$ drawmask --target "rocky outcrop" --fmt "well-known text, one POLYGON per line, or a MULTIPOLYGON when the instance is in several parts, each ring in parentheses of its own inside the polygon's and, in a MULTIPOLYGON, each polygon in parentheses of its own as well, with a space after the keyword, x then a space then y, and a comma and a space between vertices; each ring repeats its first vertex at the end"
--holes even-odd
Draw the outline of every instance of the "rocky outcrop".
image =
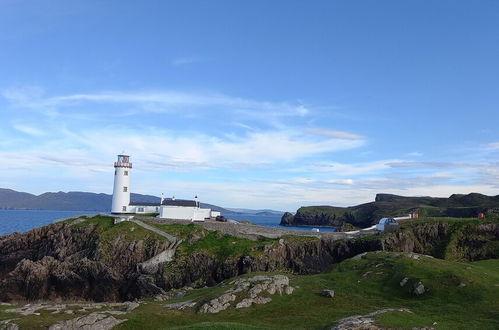
POLYGON ((119 233, 110 242, 102 240, 95 224, 83 226, 73 226, 66 223, 58 223, 36 229, 23 234, 16 233, 0 238, 0 301, 23 301, 63 299, 72 300, 76 299, 100 301, 124 301, 148 294, 159 293, 163 291, 137 270, 137 265, 168 249, 170 245, 169 241, 156 239, 135 241, 127 239, 119 233))
MULTIPOLYGON (((413 313, 409 310, 404 308, 394 309, 396 308, 388 308, 379 310, 363 315, 356 315, 345 318, 338 321, 338 325, 330 329, 333 330, 373 330, 384 329, 375 325, 375 321, 374 316, 384 313, 389 312, 402 312, 413 313)), ((427 330, 430 330, 434 328, 424 328, 427 330)), ((411 328, 417 330, 422 328, 411 328)))
POLYGON ((453 260, 461 260, 472 261, 499 257, 499 222, 484 222, 470 223, 462 225, 436 221, 434 222, 426 222, 386 236, 382 240, 383 250, 392 251, 412 252, 453 260))
POLYGON ((83 316, 74 319, 62 321, 56 324, 49 327, 49 330, 106 330, 111 329, 115 326, 128 320, 125 319, 117 319, 111 315, 107 315, 106 313, 96 312, 83 316))
POLYGON ((209 301, 201 306, 199 310, 200 313, 218 313, 231 307, 234 301, 240 301, 235 304, 235 309, 247 308, 255 304, 266 304, 272 301, 272 299, 264 295, 284 294, 289 295, 293 293, 294 289, 293 287, 289 285, 289 277, 282 275, 275 275, 273 276, 255 276, 251 278, 245 278, 239 279, 229 283, 235 286, 228 290, 222 295, 209 301))

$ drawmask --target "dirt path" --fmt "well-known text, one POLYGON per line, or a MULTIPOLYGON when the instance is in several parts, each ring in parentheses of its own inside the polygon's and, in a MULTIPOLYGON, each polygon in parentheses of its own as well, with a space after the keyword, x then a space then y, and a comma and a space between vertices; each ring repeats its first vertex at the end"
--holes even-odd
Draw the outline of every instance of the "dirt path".
POLYGON ((166 238, 172 243, 175 245, 177 245, 176 243, 180 242, 180 239, 176 238, 176 237, 165 232, 155 227, 149 225, 135 218, 130 220, 131 221, 144 228, 154 232, 166 238))

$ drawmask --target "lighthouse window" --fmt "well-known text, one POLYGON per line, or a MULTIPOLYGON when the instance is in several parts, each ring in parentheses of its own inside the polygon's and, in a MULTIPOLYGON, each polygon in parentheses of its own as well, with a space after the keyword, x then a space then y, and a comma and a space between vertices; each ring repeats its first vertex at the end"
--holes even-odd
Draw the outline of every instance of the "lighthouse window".
POLYGON ((115 175, 117 175, 117 170, 115 170, 115 175))
POLYGON ((126 208, 128 207, 124 206, 122 207, 122 211, 126 211, 126 208))
POLYGON ((128 187, 124 186, 123 188, 123 192, 127 192, 128 191, 128 187))
POLYGON ((124 176, 128 176, 128 171, 124 171, 124 176))

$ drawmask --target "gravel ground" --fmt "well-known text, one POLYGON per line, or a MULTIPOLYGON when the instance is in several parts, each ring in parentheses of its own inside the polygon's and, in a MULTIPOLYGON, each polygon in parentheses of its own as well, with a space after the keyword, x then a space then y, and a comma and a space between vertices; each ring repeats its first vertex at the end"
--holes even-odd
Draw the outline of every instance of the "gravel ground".
MULTIPOLYGON (((344 239, 372 235, 376 233, 376 231, 370 231, 354 234, 348 234, 341 232, 320 232, 293 230, 261 226, 228 221, 229 222, 220 222, 213 220, 207 220, 203 222, 194 222, 197 224, 202 226, 208 230, 216 230, 232 236, 253 239, 257 240, 258 236, 263 236, 269 238, 279 238, 288 235, 307 236, 320 238, 337 239, 344 239)), ((186 220, 182 220, 164 219, 152 217, 137 217, 138 219, 161 224, 189 224, 193 222, 186 220)))

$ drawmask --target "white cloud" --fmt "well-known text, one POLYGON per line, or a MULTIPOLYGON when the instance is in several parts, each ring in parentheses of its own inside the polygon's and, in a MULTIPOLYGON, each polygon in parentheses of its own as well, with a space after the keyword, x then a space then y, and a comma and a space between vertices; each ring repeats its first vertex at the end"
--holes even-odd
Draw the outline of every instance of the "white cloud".
POLYGON ((416 152, 411 152, 407 154, 407 156, 412 157, 419 157, 423 156, 423 154, 419 152, 415 151, 416 152))
POLYGON ((23 124, 14 124, 13 127, 14 128, 19 131, 26 134, 34 136, 42 136, 47 134, 43 131, 35 127, 23 124))
POLYGON ((390 164, 397 160, 381 160, 379 161, 368 162, 364 163, 352 164, 333 162, 327 162, 317 163, 312 165, 312 169, 318 171, 337 174, 335 175, 345 176, 360 175, 369 174, 371 175, 390 168, 390 164))
POLYGON ((355 182, 351 179, 330 179, 323 181, 326 183, 332 184, 349 185, 353 185, 354 183, 355 182))
POLYGON ((329 130, 317 128, 309 128, 308 131, 309 132, 313 134, 330 137, 334 138, 345 139, 356 140, 360 140, 365 139, 365 137, 360 135, 348 132, 341 131, 335 130, 329 130))
MULTIPOLYGON (((108 104, 134 104, 140 106, 141 111, 161 113, 165 112, 169 113, 176 111, 183 112, 187 107, 190 111, 209 109, 213 111, 228 111, 264 120, 268 120, 277 117, 295 116, 300 117, 309 114, 309 110, 302 105, 288 102, 268 102, 230 96, 218 93, 188 92, 171 90, 123 91, 116 91, 63 95, 48 97, 44 97, 43 90, 36 88, 12 88, 3 90, 1 94, 12 106, 48 111, 51 116, 58 107, 64 107, 64 112, 70 111, 73 106, 89 103, 108 104)), ((116 114, 123 115, 123 111, 121 110, 116 114)))
POLYGON ((489 148, 494 149, 499 149, 499 142, 491 142, 493 143, 489 143, 488 146, 489 148))

